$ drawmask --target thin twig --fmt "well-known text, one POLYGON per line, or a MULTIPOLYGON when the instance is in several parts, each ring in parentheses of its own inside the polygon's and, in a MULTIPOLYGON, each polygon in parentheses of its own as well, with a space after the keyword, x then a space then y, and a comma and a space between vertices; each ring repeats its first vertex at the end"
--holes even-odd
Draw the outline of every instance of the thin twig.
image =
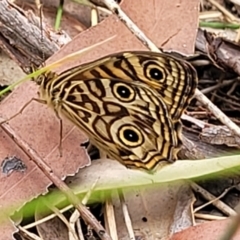
POLYGON ((112 202, 112 198, 110 198, 105 201, 104 217, 105 219, 105 226, 106 228, 113 240, 118 240, 118 237, 116 223, 114 211, 114 207, 112 202))
POLYGON ((160 52, 159 48, 149 39, 148 38, 138 27, 122 10, 118 4, 113 0, 101 0, 102 3, 108 7, 108 9, 114 13, 128 28, 141 42, 151 50, 153 51, 160 52))
POLYGON ((120 188, 118 192, 119 196, 122 209, 125 222, 129 236, 129 238, 130 240, 134 240, 135 239, 135 235, 134 233, 132 224, 130 216, 128 210, 124 197, 123 193, 121 189, 120 188))
MULTIPOLYGON (((213 205, 219 209, 221 211, 228 216, 234 216, 238 213, 231 208, 220 200, 215 200, 217 201, 213 201, 212 204, 213 205)), ((211 201, 216 199, 216 197, 203 188, 197 184, 193 182, 191 182, 191 188, 196 192, 200 194, 202 194, 200 195, 206 199, 206 200, 211 201)))
POLYGON ((91 26, 94 26, 98 24, 98 12, 97 8, 92 8, 91 11, 91 26))
POLYGON ((223 220, 227 219, 227 217, 219 216, 208 214, 198 213, 194 213, 194 217, 200 219, 205 220, 209 220, 213 221, 214 220, 223 220))
POLYGON ((26 237, 27 236, 34 240, 42 240, 42 238, 41 238, 35 234, 31 232, 30 232, 22 227, 20 226, 17 227, 21 230, 19 231, 22 231, 25 235, 26 233, 26 237))
POLYGON ((217 197, 216 197, 204 204, 195 209, 194 208, 194 212, 198 212, 199 211, 205 207, 213 203, 213 202, 217 202, 215 201, 219 200, 225 196, 228 192, 234 188, 236 187, 234 186, 232 186, 230 187, 226 189, 225 189, 223 193, 217 197))
POLYGON ((82 230, 82 228, 81 223, 79 218, 78 221, 76 223, 76 227, 78 232, 79 240, 85 240, 82 230))
POLYGON ((213 5, 226 16, 228 17, 231 22, 239 22, 239 19, 237 18, 230 12, 225 8, 218 2, 215 0, 209 0, 207 1, 213 5))

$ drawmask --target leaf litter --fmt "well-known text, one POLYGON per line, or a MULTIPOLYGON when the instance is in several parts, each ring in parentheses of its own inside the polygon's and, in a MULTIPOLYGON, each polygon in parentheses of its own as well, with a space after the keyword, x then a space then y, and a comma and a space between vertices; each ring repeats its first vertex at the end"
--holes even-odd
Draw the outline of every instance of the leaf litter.
MULTIPOLYGON (((137 24, 143 31, 148 36, 159 46, 189 54, 193 53, 196 25, 197 27, 197 2, 176 4, 165 1, 158 6, 154 5, 154 0, 149 4, 147 9, 143 1, 136 3, 125 0, 121 5, 123 9, 137 24), (173 14, 175 10, 179 12, 173 14), (141 15, 145 16, 144 20, 141 15), (179 19, 175 17, 179 15, 179 19)), ((64 176, 74 174, 79 167, 79 164, 74 157, 79 157, 79 148, 76 147, 76 155, 71 159, 71 153, 64 165, 64 159, 59 159, 57 149, 57 137, 59 134, 58 124, 53 113, 49 113, 45 107, 35 103, 29 106, 30 110, 26 109, 22 115, 17 117, 11 121, 11 125, 26 142, 30 142, 32 147, 43 157, 48 156, 50 165, 56 173, 60 172, 60 176, 64 176), (44 123, 50 114, 50 119, 44 128, 44 123), (39 136, 39 142, 34 138, 28 135, 39 136), (35 123, 33 127, 32 122, 36 122, 39 128, 35 129, 35 123), (58 161, 60 166, 57 169, 54 163, 58 161), (55 143, 51 145, 53 136, 54 136, 55 143), (67 166, 72 164, 72 167, 69 171, 67 166), (41 113, 44 109, 47 113, 47 115, 41 113), (36 121, 36 117, 41 119, 36 121), (52 132, 55 127, 55 133, 52 132), (52 153, 54 148, 55 154, 52 153), (28 129, 30 125, 32 129, 28 129), (48 141, 51 137, 51 142, 48 141)), ((56 54, 47 61, 50 62, 60 58, 73 51, 83 48, 112 35, 117 34, 118 38, 107 44, 100 49, 96 50, 81 58, 81 64, 106 54, 118 51, 127 50, 139 50, 144 48, 124 26, 117 20, 115 16, 110 16, 95 27, 93 27, 81 33, 69 44, 65 46, 56 54)), ((166 201, 173 196, 182 196, 191 189, 187 188, 180 191, 181 187, 175 187, 173 188, 167 187, 166 190, 172 193, 169 195, 163 191, 156 192, 156 189, 146 189, 146 193, 140 191, 141 199, 139 206, 144 206, 143 209, 128 207, 129 211, 134 228, 134 232, 143 238, 148 239, 157 234, 156 229, 149 227, 154 220, 152 213, 156 208, 163 209, 166 205, 166 201), (159 203, 155 205, 160 196, 164 198, 159 203)), ((24 93, 29 87, 34 95, 37 91, 33 84, 27 83, 17 89, 3 102, 6 107, 4 113, 10 116, 16 113, 26 101, 26 97, 24 93), (11 99, 15 95, 16 100, 11 105, 11 99)), ((73 141, 69 145, 69 149, 64 145, 62 150, 68 152, 73 146, 79 137, 79 143, 85 141, 86 137, 80 137, 78 130, 72 137, 73 141)), ((125 193, 125 201, 130 206, 134 206, 138 199, 137 195, 125 193)), ((176 208, 176 204, 180 201, 177 198, 171 205, 172 214, 176 213, 176 217, 180 217, 184 209, 180 207, 176 208)), ((23 198, 25 202, 38 195, 46 191, 46 183, 45 187, 23 198)), ((59 68, 59 72, 69 68, 80 63, 80 61, 75 61, 64 65, 64 67, 59 68)), ((123 232, 118 229, 118 234, 123 233, 122 238, 128 239, 129 228, 123 232)), ((189 207, 185 217, 190 221, 184 227, 194 224, 189 220, 190 212, 189 207)), ((190 194, 183 205, 188 206, 193 198, 190 194)), ((163 239, 168 237, 170 233, 168 230, 165 234, 161 235, 159 239, 163 239)), ((17 184, 19 180, 15 181, 14 190, 18 189, 24 191, 17 184)), ((69 124, 65 134, 68 136, 68 131, 74 131, 69 124)), ((174 219, 169 215, 169 220, 165 219, 169 224, 174 219)), ((116 175, 118 179, 122 180, 122 173, 116 175)), ((16 146, 7 149, 11 151, 17 148, 16 146)), ((81 168, 89 163, 80 163, 81 168)), ((93 174, 99 173, 99 169, 93 171, 92 167, 93 174)), ((2 104, 0 105, 0 111, 2 111, 2 104)), ((218 164, 222 164, 221 159, 218 164)), ((11 176, 16 176, 16 172, 11 176)), ((117 221, 122 220, 118 217, 117 221)), ((166 230, 167 226, 162 229, 166 230)), ((42 181, 38 177, 38 181, 42 181)), ((83 184, 81 180, 79 184, 83 184)), ((18 204, 19 208, 22 205, 18 204)), ((121 214, 121 211, 116 213, 121 214)))

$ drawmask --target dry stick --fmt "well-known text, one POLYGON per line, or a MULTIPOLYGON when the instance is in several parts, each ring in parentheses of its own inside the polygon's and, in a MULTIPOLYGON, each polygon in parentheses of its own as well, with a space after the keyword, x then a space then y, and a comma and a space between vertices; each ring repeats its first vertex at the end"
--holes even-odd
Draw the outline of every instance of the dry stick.
POLYGON ((80 219, 78 219, 77 223, 76 221, 76 226, 78 233, 79 240, 85 240, 82 230, 81 223, 80 224, 80 219))
POLYGON ((43 22, 44 31, 41 31, 40 26, 40 20, 28 11, 28 14, 14 4, 6 0, 0 0, 0 28, 1 36, 0 41, 1 47, 5 48, 9 47, 9 49, 5 49, 11 57, 17 62, 19 66, 29 68, 31 64, 38 66, 45 60, 41 58, 40 53, 44 53, 44 56, 48 58, 55 52, 59 50, 56 39, 60 40, 59 45, 63 43, 62 38, 57 37, 57 34, 49 30, 43 22), (6 42, 11 43, 5 46, 1 43, 2 39, 5 39, 6 42))
POLYGON ((94 216, 81 202, 81 201, 72 191, 58 176, 54 174, 53 170, 44 162, 35 150, 31 149, 31 147, 17 135, 15 131, 7 124, 3 122, 2 127, 2 128, 13 140, 29 157, 44 173, 65 195, 71 204, 75 206, 75 207, 79 212, 85 222, 91 226, 100 238, 100 239, 107 240, 112 240, 110 236, 108 235, 103 227, 94 216))
POLYGON ((108 8, 110 10, 121 20, 136 37, 146 46, 151 50, 156 52, 160 52, 159 48, 155 46, 155 44, 150 40, 147 37, 129 17, 123 12, 118 4, 113 0, 101 0, 108 8))
POLYGON ((105 201, 105 211, 104 217, 106 225, 105 226, 106 228, 113 240, 118 240, 117 228, 116 223, 114 208, 112 201, 112 197, 111 197, 105 201))
POLYGON ((239 22, 239 19, 236 17, 230 12, 220 4, 216 1, 214 0, 209 0, 207 1, 213 5, 226 16, 233 22, 239 22))
POLYGON ((41 238, 35 234, 31 232, 30 232, 22 227, 20 226, 17 227, 27 236, 35 240, 42 240, 42 238, 41 238))
POLYGON ((91 11, 91 25, 92 27, 98 24, 98 12, 96 8, 92 8, 91 11))
POLYGON ((119 189, 118 192, 119 197, 121 206, 122 208, 124 218, 127 229, 129 235, 129 239, 132 240, 136 239, 135 238, 135 234, 134 233, 132 224, 130 216, 128 210, 124 197, 124 195, 121 189, 119 189))
POLYGON ((227 217, 220 216, 208 214, 198 213, 194 213, 195 220, 197 218, 203 220, 212 220, 210 221, 217 220, 224 220, 229 218, 227 217))
POLYGON ((222 201, 218 199, 216 201, 215 199, 217 198, 212 194, 207 191, 197 184, 193 182, 190 183, 191 187, 194 191, 198 193, 207 200, 212 202, 211 203, 221 211, 228 216, 235 216, 237 214, 236 211, 235 211, 223 202, 222 201), (211 200, 215 200, 214 202, 211 200))
POLYGON ((225 189, 223 193, 217 197, 216 197, 213 199, 198 207, 194 209, 194 213, 198 212, 199 211, 209 205, 212 204, 212 203, 217 201, 224 197, 228 192, 234 188, 236 187, 234 186, 232 186, 230 187, 226 189, 225 189))
MULTIPOLYGON (((129 29, 139 40, 151 50, 157 52, 161 52, 154 44, 151 40, 149 40, 146 36, 132 21, 121 9, 119 5, 113 0, 101 0, 113 13, 117 15, 117 16, 129 29)), ((217 118, 230 129, 237 135, 240 136, 240 128, 233 122, 218 108, 203 94, 202 94, 200 90, 196 89, 195 96, 195 98, 210 110, 215 116, 217 118)))

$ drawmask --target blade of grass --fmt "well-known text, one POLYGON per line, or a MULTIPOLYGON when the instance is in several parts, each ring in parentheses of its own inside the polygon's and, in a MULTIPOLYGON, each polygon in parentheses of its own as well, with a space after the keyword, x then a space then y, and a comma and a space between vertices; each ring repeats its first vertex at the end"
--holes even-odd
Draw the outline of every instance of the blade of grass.
POLYGON ((108 41, 109 41, 116 37, 114 36, 107 39, 90 46, 80 50, 72 54, 70 54, 63 58, 59 60, 40 69, 32 73, 27 75, 23 78, 11 85, 5 88, 1 91, 0 92, 0 96, 1 96, 9 91, 20 84, 32 78, 35 78, 47 71, 52 70, 57 67, 71 59, 72 60, 76 58, 78 58, 84 54, 101 45, 108 41))
POLYGON ((200 27, 208 27, 218 29, 222 29, 226 28, 233 29, 238 29, 240 28, 240 24, 236 24, 223 22, 210 22, 200 21, 199 24, 200 27))
POLYGON ((61 23, 62 13, 63 15, 63 10, 64 0, 60 0, 59 3, 57 11, 57 13, 55 21, 55 27, 54 27, 56 31, 58 31, 60 27, 61 23))

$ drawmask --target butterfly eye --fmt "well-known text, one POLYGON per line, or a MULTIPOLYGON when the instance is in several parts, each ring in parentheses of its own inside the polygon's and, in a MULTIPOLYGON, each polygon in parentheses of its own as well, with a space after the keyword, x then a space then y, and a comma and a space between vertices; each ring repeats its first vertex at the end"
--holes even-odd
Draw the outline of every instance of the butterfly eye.
POLYGON ((151 68, 149 72, 151 78, 156 80, 160 80, 163 79, 163 74, 161 70, 157 68, 151 68))
POLYGON ((134 89, 131 88, 131 87, 121 83, 118 83, 113 86, 113 93, 117 99, 118 99, 124 102, 129 102, 135 99, 135 93, 134 89))
POLYGON ((135 127, 131 125, 125 125, 120 128, 119 133, 120 140, 125 146, 130 147, 137 147, 141 145, 143 141, 143 137, 140 131, 135 127))

